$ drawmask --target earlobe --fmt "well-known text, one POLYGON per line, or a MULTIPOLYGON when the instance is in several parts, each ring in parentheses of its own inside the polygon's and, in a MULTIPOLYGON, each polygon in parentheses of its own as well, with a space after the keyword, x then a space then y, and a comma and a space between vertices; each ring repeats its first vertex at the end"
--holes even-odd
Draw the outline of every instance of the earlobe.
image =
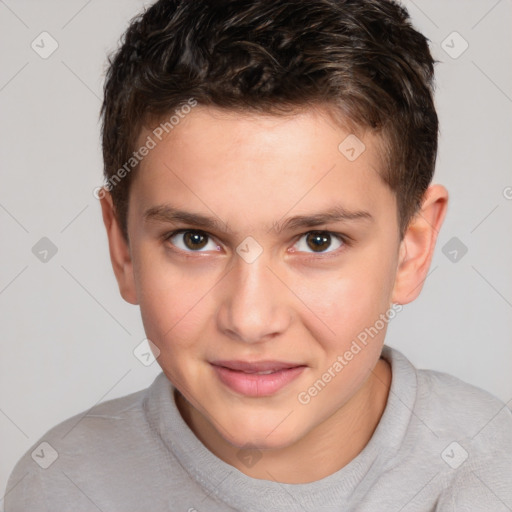
POLYGON ((116 215, 115 209, 111 195, 105 188, 100 195, 100 202, 102 210, 102 215, 108 238, 110 256, 114 272, 119 288, 122 297, 129 303, 134 305, 138 304, 136 292, 132 260, 129 245, 123 234, 116 215))
POLYGON ((411 221, 408 227, 400 246, 398 267, 393 291, 392 302, 400 304, 406 304, 413 301, 420 293, 427 275, 433 255, 438 234, 441 227, 447 210, 448 196, 447 190, 442 185, 431 185, 426 191, 421 208, 411 221))

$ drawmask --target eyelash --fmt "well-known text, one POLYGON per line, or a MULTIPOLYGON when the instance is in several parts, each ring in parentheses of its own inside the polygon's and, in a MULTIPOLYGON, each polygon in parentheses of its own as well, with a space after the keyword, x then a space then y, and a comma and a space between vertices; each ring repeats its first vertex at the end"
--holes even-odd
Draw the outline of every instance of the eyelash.
MULTIPOLYGON (((344 234, 326 230, 310 230, 297 236, 294 245, 303 237, 311 233, 326 234, 335 237, 342 243, 341 247, 332 251, 314 253, 316 252, 304 253, 308 255, 304 259, 311 259, 326 258, 336 256, 352 245, 353 241, 351 238, 344 234)), ((204 231, 197 229, 187 229, 183 228, 167 233, 162 237, 165 242, 168 242, 173 236, 189 232, 203 235, 210 239, 215 239, 215 237, 204 231)), ((185 251, 177 247, 171 242, 172 250, 177 251, 183 254, 187 257, 194 257, 193 254, 200 254, 207 251, 185 251)), ((293 251, 299 253, 302 251, 293 251)))

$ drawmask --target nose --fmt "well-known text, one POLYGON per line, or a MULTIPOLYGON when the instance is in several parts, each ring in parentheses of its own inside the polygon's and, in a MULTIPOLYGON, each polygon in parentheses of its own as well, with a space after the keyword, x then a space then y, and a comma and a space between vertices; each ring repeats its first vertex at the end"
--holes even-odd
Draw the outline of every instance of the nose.
POLYGON ((255 262, 248 263, 238 256, 234 264, 235 266, 226 277, 217 320, 220 330, 226 335, 234 339, 247 343, 255 343, 267 341, 285 332, 290 324, 292 316, 288 303, 289 293, 282 281, 277 277, 277 273, 269 264, 263 253, 255 262))

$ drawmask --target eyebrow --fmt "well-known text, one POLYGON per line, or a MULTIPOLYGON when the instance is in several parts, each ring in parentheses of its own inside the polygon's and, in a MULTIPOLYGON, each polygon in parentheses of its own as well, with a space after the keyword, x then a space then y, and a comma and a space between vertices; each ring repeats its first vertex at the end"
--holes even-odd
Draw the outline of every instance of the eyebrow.
MULTIPOLYGON (((357 221, 373 221, 373 217, 368 211, 360 210, 349 210, 341 206, 337 206, 324 211, 312 214, 300 215, 288 218, 283 222, 275 221, 271 229, 278 234, 284 231, 291 231, 300 228, 309 228, 329 223, 357 221)), ((145 222, 179 223, 189 224, 207 230, 212 230, 223 231, 229 234, 233 234, 227 223, 223 222, 217 217, 212 217, 198 213, 178 209, 170 205, 166 204, 152 207, 148 209, 144 212, 143 217, 145 222)))

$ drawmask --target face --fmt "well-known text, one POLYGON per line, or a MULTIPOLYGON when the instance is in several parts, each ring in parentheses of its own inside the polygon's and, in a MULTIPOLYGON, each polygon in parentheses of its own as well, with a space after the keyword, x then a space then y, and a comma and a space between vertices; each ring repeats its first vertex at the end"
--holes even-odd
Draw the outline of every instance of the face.
MULTIPOLYGON (((399 257, 399 239, 395 195, 378 176, 382 165, 377 138, 369 133, 359 135, 366 149, 354 160, 360 147, 337 149, 350 132, 314 110, 287 117, 234 114, 198 105, 143 159, 131 187, 128 222, 134 302, 139 303, 146 334, 159 350, 158 364, 186 399, 186 406, 205 420, 228 442, 238 447, 248 443, 263 448, 285 447, 299 440, 344 409, 356 399, 379 359, 385 332, 385 326, 355 353, 353 342, 391 308, 399 257), (309 392, 320 379, 324 384, 309 392), (351 351, 350 361, 343 355, 351 351)), ((151 130, 139 135, 143 145, 151 130)))

